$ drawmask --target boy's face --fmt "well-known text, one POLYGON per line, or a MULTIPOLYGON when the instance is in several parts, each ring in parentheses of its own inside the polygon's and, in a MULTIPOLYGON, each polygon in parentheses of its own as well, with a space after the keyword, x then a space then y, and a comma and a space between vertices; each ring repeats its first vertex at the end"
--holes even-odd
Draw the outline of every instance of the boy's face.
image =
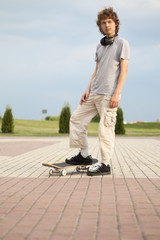
POLYGON ((106 37, 110 37, 115 35, 116 25, 116 23, 112 20, 114 19, 107 18, 102 20, 101 21, 101 28, 104 34, 108 36, 106 37))

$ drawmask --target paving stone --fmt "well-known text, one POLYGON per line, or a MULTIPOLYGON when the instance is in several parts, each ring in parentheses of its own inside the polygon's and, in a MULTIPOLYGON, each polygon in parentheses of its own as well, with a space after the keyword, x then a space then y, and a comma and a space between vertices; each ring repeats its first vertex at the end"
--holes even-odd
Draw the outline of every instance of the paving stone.
MULTIPOLYGON (((114 154, 110 163, 112 171, 112 175, 92 177, 88 177, 85 172, 77 173, 74 168, 70 168, 66 176, 60 176, 58 173, 50 177, 48 173, 49 169, 41 165, 44 162, 52 163, 64 161, 67 158, 77 153, 77 150, 68 148, 68 137, 55 137, 51 138, 35 137, 0 137, 0 239, 10 240, 11 239, 38 239, 49 240, 53 239, 60 240, 82 240, 80 239, 102 240, 106 239, 113 240, 160 240, 160 192, 160 143, 159 138, 153 137, 144 138, 117 137, 114 154)), ((93 157, 100 159, 99 145, 97 137, 89 137, 89 149, 93 157)))

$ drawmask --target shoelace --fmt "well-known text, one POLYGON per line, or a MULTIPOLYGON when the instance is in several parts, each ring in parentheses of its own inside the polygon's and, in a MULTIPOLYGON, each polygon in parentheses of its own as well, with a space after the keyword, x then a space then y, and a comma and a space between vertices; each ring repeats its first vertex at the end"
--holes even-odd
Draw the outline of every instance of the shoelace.
POLYGON ((79 156, 79 153, 77 154, 72 157, 71 158, 71 159, 79 156))
POLYGON ((91 167, 90 170, 95 171, 96 171, 100 168, 98 167, 101 167, 101 163, 97 163, 97 164, 91 167))

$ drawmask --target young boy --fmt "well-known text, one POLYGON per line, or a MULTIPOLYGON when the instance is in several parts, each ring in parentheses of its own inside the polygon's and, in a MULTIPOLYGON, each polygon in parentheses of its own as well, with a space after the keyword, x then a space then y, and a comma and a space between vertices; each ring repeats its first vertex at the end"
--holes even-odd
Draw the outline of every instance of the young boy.
POLYGON ((96 62, 96 66, 88 87, 82 96, 80 102, 80 104, 73 113, 70 120, 70 147, 76 148, 80 148, 79 154, 65 161, 70 164, 92 164, 92 158, 88 151, 87 134, 87 127, 93 117, 98 113, 100 114, 99 133, 99 139, 101 155, 102 159, 95 165, 91 166, 87 173, 89 176, 110 174, 110 167, 109 162, 112 157, 114 148, 115 134, 116 114, 121 96, 121 92, 127 75, 129 55, 129 45, 126 40, 118 36, 119 26, 120 22, 117 15, 113 10, 113 8, 106 8, 97 14, 97 24, 101 33, 105 36, 101 40, 97 47, 95 60, 96 62))

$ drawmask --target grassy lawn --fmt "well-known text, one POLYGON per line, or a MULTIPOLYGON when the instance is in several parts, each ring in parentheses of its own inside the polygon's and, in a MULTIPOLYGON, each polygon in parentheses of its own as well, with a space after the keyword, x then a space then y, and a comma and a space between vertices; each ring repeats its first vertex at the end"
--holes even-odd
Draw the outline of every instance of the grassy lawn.
MULTIPOLYGON (((142 123, 128 124, 125 125, 125 129, 126 131, 125 136, 160 136, 160 123, 157 123, 150 122, 146 123, 142 123)), ((94 122, 90 123, 88 130, 88 134, 91 135, 97 135, 98 131, 98 123, 92 123, 94 122)))
POLYGON ((126 133, 125 135, 128 136, 160 136, 160 123, 154 122, 144 122, 146 123, 141 123, 129 124, 125 125, 126 133))
POLYGON ((15 119, 14 122, 15 127, 14 129, 14 133, 10 134, 4 134, 0 133, 0 136, 57 136, 58 134, 59 126, 59 122, 57 121, 51 121, 33 120, 23 120, 15 119))
MULTIPOLYGON (((0 132, 0 136, 64 136, 64 134, 59 134, 58 132, 59 128, 59 124, 58 120, 53 121, 31 120, 23 120, 15 119, 15 129, 13 134, 4 134, 0 132)), ((160 136, 160 123, 137 123, 135 124, 129 124, 125 125, 126 132, 125 136, 160 136)), ((95 123, 91 122, 88 128, 88 135, 93 136, 99 135, 98 134, 98 123, 95 123)))

